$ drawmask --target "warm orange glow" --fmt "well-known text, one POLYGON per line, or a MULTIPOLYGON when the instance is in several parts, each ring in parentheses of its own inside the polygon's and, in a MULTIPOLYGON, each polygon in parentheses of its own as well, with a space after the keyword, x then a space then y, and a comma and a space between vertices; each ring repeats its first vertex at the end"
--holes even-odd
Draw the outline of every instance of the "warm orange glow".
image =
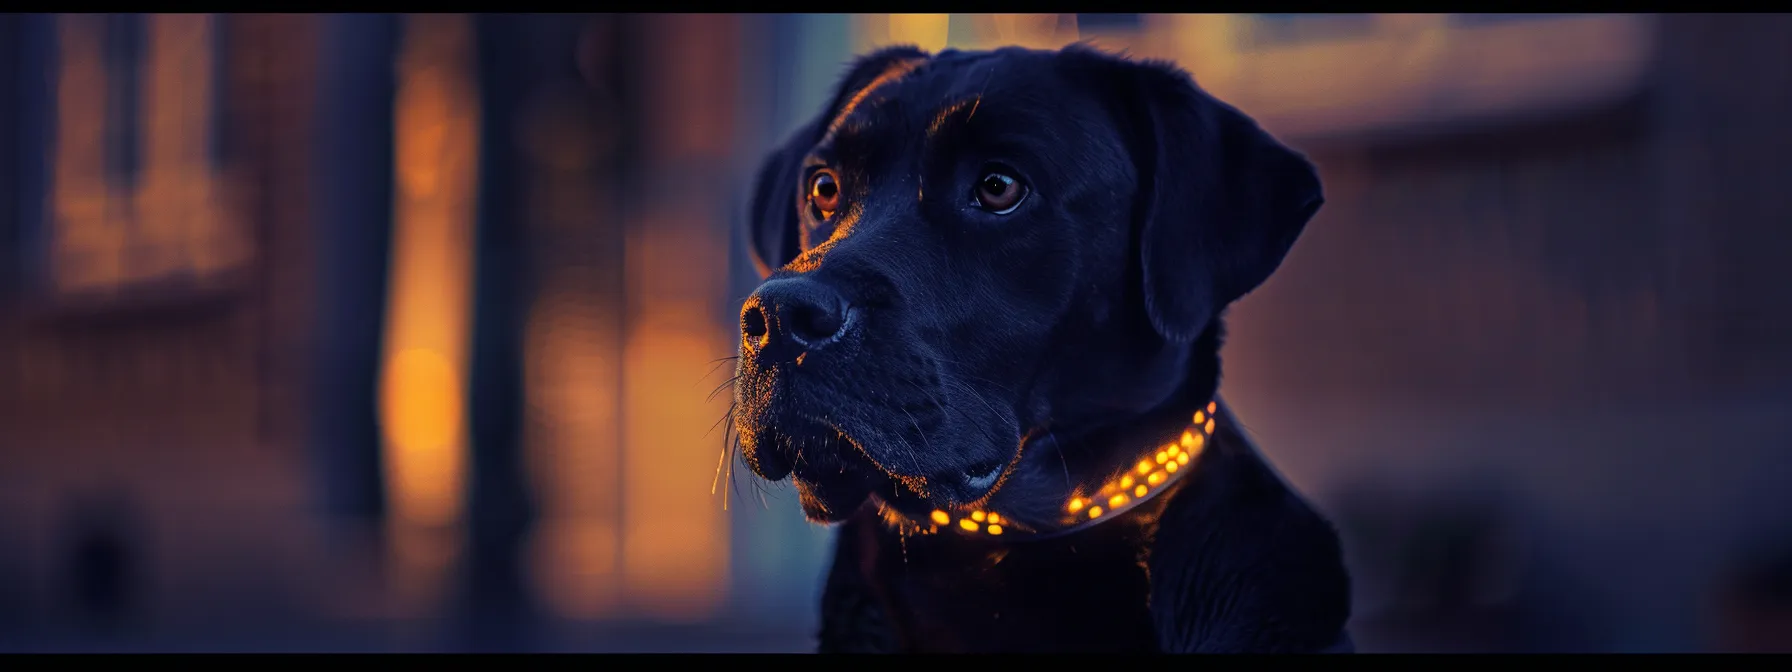
POLYGON ((951 14, 889 14, 887 19, 888 33, 887 44, 911 44, 930 52, 937 51, 947 46, 950 20, 951 14))
POLYGON ((997 514, 992 512, 987 515, 987 522, 993 526, 998 525, 1001 521, 1001 517, 997 514))
POLYGON ((1217 402, 1211 402, 1207 405, 1206 409, 1209 414, 1216 412, 1217 406, 1217 402))
POLYGON ((1128 501, 1128 497, 1123 494, 1116 494, 1109 498, 1108 503, 1111 508, 1117 508, 1123 505, 1128 501))
POLYGON ((1174 474, 1178 470, 1181 457, 1179 456, 1178 460, 1169 462, 1164 465, 1166 472, 1174 474))
MULTIPOLYGON (((1205 414, 1201 411, 1197 411, 1194 415, 1193 422, 1196 424, 1203 424, 1205 421, 1205 414)), ((1184 435, 1187 435, 1186 431, 1184 435)))
POLYGON ((386 441, 384 459, 393 524, 400 526, 438 526, 456 523, 461 513, 466 445, 462 404, 470 333, 471 242, 476 180, 478 106, 471 79, 471 30, 465 15, 408 16, 399 63, 394 123, 396 167, 395 224, 381 386, 381 418, 386 441))
POLYGON ((979 529, 977 523, 969 519, 961 519, 959 522, 960 527, 968 531, 976 531, 979 529))
POLYGON ((1168 452, 1159 450, 1154 456, 1154 460, 1159 464, 1161 464, 1168 460, 1170 456, 1168 452))
POLYGON ((143 257, 160 258, 141 267, 143 275, 162 275, 186 271, 204 275, 244 262, 248 253, 240 227, 226 227, 221 220, 221 182, 215 174, 210 154, 213 54, 216 15, 202 14, 146 14, 149 60, 140 78, 145 82, 141 125, 147 132, 143 148, 143 170, 137 195, 138 237, 152 241, 165 252, 143 257))
POLYGON ((986 517, 984 512, 980 511, 975 511, 971 513, 971 520, 978 522, 983 522, 986 517))
POLYGON ((729 528, 722 497, 710 497, 722 437, 709 430, 728 409, 726 397, 707 398, 709 386, 704 384, 717 359, 733 353, 733 341, 714 319, 726 288, 725 238, 706 230, 710 217, 695 214, 638 222, 628 242, 630 304, 636 312, 625 339, 623 470, 623 584, 630 605, 655 617, 679 622, 708 618, 725 602, 728 577, 729 528))
POLYGON ((1098 518, 1102 515, 1103 511, 1102 507, 1098 506, 1090 507, 1088 515, 1090 519, 1094 519, 1098 518))
POLYGON ((134 182, 109 181, 104 159, 109 89, 103 55, 104 15, 63 14, 56 17, 60 47, 51 203, 52 278, 58 291, 96 290, 141 281, 182 277, 202 280, 247 261, 250 243, 240 220, 226 218, 222 179, 210 156, 215 14, 143 14, 145 44, 137 76, 141 89, 139 116, 141 162, 134 182))
POLYGON ((1147 483, 1154 486, 1162 483, 1165 477, 1164 472, 1154 472, 1148 476, 1147 483))
POLYGON ((1136 467, 1137 472, 1140 474, 1145 474, 1150 472, 1153 466, 1151 460, 1147 459, 1140 461, 1136 467))
POLYGON ((1188 464, 1189 458, 1189 453, 1184 453, 1180 454, 1176 457, 1176 463, 1184 465, 1188 464))
POLYGON ((123 220, 105 183, 104 150, 107 79, 104 67, 102 15, 74 14, 57 16, 60 70, 57 82, 57 115, 52 196, 54 271, 57 284, 66 289, 82 289, 114 281, 124 275, 120 246, 107 233, 124 230, 123 220))
POLYGON ((1215 424, 1213 420, 1209 418, 1206 422, 1204 426, 1204 431, 1208 434, 1212 434, 1215 428, 1215 424))
POLYGON ((988 526, 987 530, 988 534, 1000 536, 1003 532, 1003 528, 998 524, 992 524, 988 526))
POLYGON ((567 288, 555 273, 543 273, 543 293, 532 313, 526 330, 526 392, 531 420, 525 431, 529 467, 545 519, 538 526, 530 548, 532 575, 547 606, 566 618, 589 619, 611 614, 621 599, 620 554, 620 498, 623 490, 615 408, 616 363, 605 349, 616 344, 601 337, 607 331, 603 316, 579 287, 567 288))
POLYGON ((461 399, 462 385, 455 365, 439 349, 411 348, 393 354, 386 363, 382 388, 382 415, 387 448, 387 474, 396 517, 429 527, 450 524, 458 517, 462 410, 461 399))
POLYGON ((1134 495, 1135 497, 1142 498, 1146 495, 1148 491, 1148 487, 1145 485, 1140 485, 1135 488, 1134 495))
POLYGON ((1131 475, 1126 475, 1121 478, 1119 486, 1121 489, 1129 488, 1133 485, 1134 481, 1131 475))
POLYGON ((1074 17, 1063 20, 1059 14, 992 14, 972 17, 983 28, 976 46, 984 48, 999 46, 1014 45, 1037 49, 1055 49, 1077 40, 1074 17))
POLYGON ((1068 510, 1073 513, 1080 511, 1085 504, 1084 500, 1080 498, 1072 498, 1068 505, 1068 510))
POLYGON ((728 527, 720 499, 708 496, 715 476, 709 468, 722 445, 708 429, 727 408, 703 400, 707 390, 692 383, 703 379, 722 349, 715 334, 644 320, 629 333, 625 386, 624 489, 624 583, 631 604, 655 616, 672 620, 703 619, 721 605, 727 580, 728 527))
POLYGON ((950 524, 950 518, 948 514, 943 511, 936 510, 932 512, 931 517, 932 521, 940 525, 950 524))

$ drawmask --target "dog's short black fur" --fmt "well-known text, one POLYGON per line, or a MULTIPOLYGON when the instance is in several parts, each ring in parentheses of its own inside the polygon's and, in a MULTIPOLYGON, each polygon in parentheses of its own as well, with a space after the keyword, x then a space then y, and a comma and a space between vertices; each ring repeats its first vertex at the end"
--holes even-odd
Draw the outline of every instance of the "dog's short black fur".
POLYGON ((1071 484, 1150 445, 1145 437, 1176 433, 1218 388, 1222 310, 1270 276, 1323 200, 1315 169, 1237 110, 1210 97, 1173 65, 1129 60, 1080 46, 1057 51, 926 52, 902 46, 858 59, 825 109, 768 159, 758 175, 751 213, 751 246, 769 277, 744 305, 734 421, 748 467, 770 481, 793 475, 806 516, 842 524, 824 596, 821 651, 1059 651, 1308 652, 1348 649, 1349 586, 1335 531, 1263 462, 1222 404, 1215 434, 1191 475, 1147 506, 1087 530, 1047 540, 908 533, 931 509, 976 504, 1029 525, 1059 516, 1071 484))

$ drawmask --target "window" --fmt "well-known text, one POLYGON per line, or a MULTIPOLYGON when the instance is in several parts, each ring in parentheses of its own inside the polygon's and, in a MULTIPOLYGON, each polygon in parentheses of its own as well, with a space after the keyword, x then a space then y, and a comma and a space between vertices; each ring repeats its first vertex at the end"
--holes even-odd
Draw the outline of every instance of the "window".
POLYGON ((226 209, 228 182, 224 179, 219 55, 225 22, 213 14, 65 14, 48 17, 45 64, 53 75, 41 105, 45 110, 43 208, 25 224, 42 228, 32 245, 42 252, 40 283, 59 298, 111 296, 141 291, 215 287, 249 260, 251 241, 244 223, 226 209))
POLYGON ((1327 14, 1289 13, 1261 13, 1249 15, 1240 36, 1251 47, 1262 47, 1301 42, 1320 41, 1367 35, 1376 28, 1375 14, 1349 13, 1327 14))
POLYGON ((1291 139, 1370 134, 1592 107, 1620 100, 1640 90, 1654 44, 1650 16, 1627 14, 1200 14, 1150 16, 1140 54, 1180 61, 1209 91, 1249 112, 1274 133, 1291 139))

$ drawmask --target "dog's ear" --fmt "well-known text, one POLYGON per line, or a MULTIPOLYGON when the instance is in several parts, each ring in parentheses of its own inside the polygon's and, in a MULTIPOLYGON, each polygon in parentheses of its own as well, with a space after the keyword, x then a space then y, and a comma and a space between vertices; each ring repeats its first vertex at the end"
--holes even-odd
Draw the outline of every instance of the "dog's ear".
POLYGON ((928 53, 912 46, 888 47, 856 59, 839 82, 829 103, 815 118, 798 129, 763 162, 756 176, 748 217, 748 237, 757 267, 762 277, 790 262, 799 254, 800 238, 798 219, 802 196, 798 182, 801 162, 810 150, 821 140, 829 125, 854 96, 895 70, 911 68, 929 58, 928 53))
POLYGON ((1184 71, 1169 63, 1131 61, 1079 46, 1066 51, 1103 74, 1097 85, 1113 96, 1139 179, 1137 243, 1146 309, 1153 326, 1165 338, 1179 342, 1194 340, 1227 305, 1259 286, 1274 272, 1324 200, 1316 169, 1306 158, 1277 141, 1245 114, 1202 91, 1184 71))

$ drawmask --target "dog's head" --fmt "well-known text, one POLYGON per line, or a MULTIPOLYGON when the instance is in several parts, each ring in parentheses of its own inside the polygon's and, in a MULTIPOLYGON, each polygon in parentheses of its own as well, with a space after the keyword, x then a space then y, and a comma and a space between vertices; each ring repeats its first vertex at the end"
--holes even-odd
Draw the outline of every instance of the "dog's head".
MULTIPOLYGON (((1173 65, 1131 61, 1079 46, 1057 51, 924 52, 905 47, 878 51, 854 63, 826 108, 766 160, 757 178, 750 216, 750 245, 767 278, 744 304, 734 419, 748 467, 770 481, 794 475, 806 515, 817 521, 841 520, 874 495, 890 509, 909 516, 1035 495, 1007 485, 1023 474, 1057 474, 1064 457, 1030 447, 1088 424, 1137 415, 1160 404, 1184 384, 1193 348, 1216 330, 1221 310, 1270 276, 1323 199, 1311 163, 1274 140, 1245 115, 1208 95, 1173 65)), ((1064 499, 1045 496, 1050 513, 1064 499)))

